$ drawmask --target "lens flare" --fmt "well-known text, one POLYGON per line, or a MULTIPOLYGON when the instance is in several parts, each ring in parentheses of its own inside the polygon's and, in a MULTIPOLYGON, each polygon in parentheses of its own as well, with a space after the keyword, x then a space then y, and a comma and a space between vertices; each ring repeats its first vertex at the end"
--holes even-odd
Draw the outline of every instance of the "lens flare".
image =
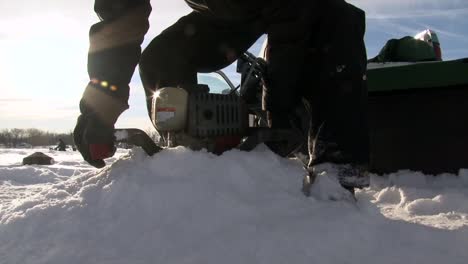
POLYGON ((160 91, 158 90, 153 93, 153 98, 155 98, 159 97, 160 93, 160 91))

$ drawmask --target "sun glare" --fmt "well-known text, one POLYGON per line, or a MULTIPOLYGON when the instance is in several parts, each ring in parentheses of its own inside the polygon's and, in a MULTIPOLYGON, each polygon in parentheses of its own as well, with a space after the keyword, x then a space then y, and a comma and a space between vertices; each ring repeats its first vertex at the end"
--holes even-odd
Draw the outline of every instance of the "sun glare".
MULTIPOLYGON (((31 120, 48 119, 58 120, 77 116, 79 99, 88 80, 86 69, 88 42, 88 24, 80 25, 75 21, 60 15, 44 14, 39 16, 19 17, 6 21, 0 29, 0 109, 8 109, 8 113, 3 111, 1 119, 11 118, 13 123, 20 120, 31 120)), ((34 125, 26 123, 18 126, 34 125)))
POLYGON ((1 48, 1 68, 5 70, 2 74, 2 82, 9 83, 8 89, 13 89, 19 94, 25 96, 32 96, 63 97, 71 94, 78 95, 72 91, 78 86, 82 86, 87 78, 86 69, 87 35, 87 27, 79 31, 73 21, 68 21, 60 16, 46 16, 48 17, 33 18, 23 21, 6 33, 7 38, 0 42, 1 48), (24 34, 17 34, 17 30, 21 30, 24 34))

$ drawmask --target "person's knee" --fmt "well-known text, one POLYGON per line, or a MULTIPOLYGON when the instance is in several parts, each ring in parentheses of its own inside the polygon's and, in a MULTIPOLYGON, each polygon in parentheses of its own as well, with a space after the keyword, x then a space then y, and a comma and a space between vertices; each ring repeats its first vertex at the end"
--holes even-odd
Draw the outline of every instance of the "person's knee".
POLYGON ((177 56, 174 52, 175 48, 171 48, 171 46, 169 42, 158 39, 156 39, 142 52, 139 63, 139 68, 140 76, 145 86, 152 86, 150 87, 144 87, 154 90, 160 81, 165 81, 170 78, 171 72, 177 69, 177 64, 181 64, 177 61, 181 60, 181 56, 177 56))
POLYGON ((190 87, 196 84, 197 80, 197 77, 195 68, 189 57, 183 54, 183 49, 176 48, 174 45, 161 45, 157 44, 150 49, 144 51, 140 60, 139 71, 145 90, 156 90, 161 87, 167 86, 178 87, 190 87))
POLYGON ((169 60, 164 55, 168 53, 162 48, 157 47, 152 49, 147 49, 142 52, 141 57, 139 63, 139 68, 140 74, 146 78, 148 77, 146 76, 156 75, 163 69, 162 65, 169 60))

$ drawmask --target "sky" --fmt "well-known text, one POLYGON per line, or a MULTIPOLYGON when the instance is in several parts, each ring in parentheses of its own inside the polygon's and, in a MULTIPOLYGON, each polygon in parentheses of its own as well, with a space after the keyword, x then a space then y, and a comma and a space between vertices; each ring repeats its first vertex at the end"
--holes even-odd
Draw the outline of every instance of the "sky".
MULTIPOLYGON (((72 132, 79 113, 78 104, 88 80, 86 65, 89 27, 100 20, 93 11, 93 0, 18 0, 12 1, 0 0, 0 129, 11 128, 36 128, 58 132, 72 132)), ((444 60, 468 57, 468 0, 350 0, 349 2, 366 11, 367 17, 366 45, 369 58, 375 56, 388 39, 414 35, 428 28, 439 34, 444 60)), ((143 48, 158 34, 190 11, 183 0, 152 0, 153 11, 150 18, 150 30, 146 36, 143 48)), ((136 127, 146 130, 152 126, 147 117, 143 89, 137 73, 131 81, 130 108, 118 120, 116 127, 136 127)), ((235 73, 233 65, 225 69, 233 80, 240 78, 235 73)), ((260 41, 251 48, 254 53, 259 51, 260 41)))

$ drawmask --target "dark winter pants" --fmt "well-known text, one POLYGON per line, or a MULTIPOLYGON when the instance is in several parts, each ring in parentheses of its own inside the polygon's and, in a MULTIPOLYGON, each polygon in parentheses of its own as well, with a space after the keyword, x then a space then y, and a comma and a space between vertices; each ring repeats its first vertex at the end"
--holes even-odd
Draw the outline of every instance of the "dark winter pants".
MULTIPOLYGON (((141 57, 139 69, 147 97, 148 110, 151 111, 151 98, 154 91, 159 88, 168 86, 189 88, 197 85, 197 72, 211 72, 224 68, 233 62, 263 34, 267 33, 269 41, 268 74, 265 79, 266 88, 264 92, 264 108, 276 116, 286 117, 301 101, 304 96, 312 106, 312 122, 310 131, 309 150, 313 159, 311 163, 329 161, 319 155, 324 152, 322 147, 331 144, 317 144, 332 142, 342 152, 348 154, 347 162, 367 163, 368 155, 367 133, 365 116, 366 92, 364 77, 366 60, 364 44, 362 40, 363 34, 347 40, 348 35, 342 34, 341 30, 353 31, 346 27, 347 21, 341 24, 345 28, 338 28, 334 25, 319 22, 321 15, 313 13, 320 9, 305 1, 296 1, 301 3, 301 9, 296 6, 291 7, 291 12, 284 11, 267 19, 260 17, 242 21, 227 21, 205 14, 194 12, 182 18, 155 38, 144 51, 141 57), (352 47, 345 51, 335 52, 334 48, 339 49, 345 43, 350 43, 352 47), (354 57, 346 53, 359 51, 360 56, 354 57), (327 34, 317 34, 318 29, 327 34), (359 43, 351 43, 357 38, 359 43)), ((322 7, 322 17, 326 17, 336 10, 328 6, 322 7)), ((335 19, 343 15, 342 12, 335 15, 335 19)), ((342 1, 336 1, 343 8, 342 1)))
POLYGON ((306 89, 303 94, 310 102, 312 114, 309 141, 310 165, 324 162, 345 163, 354 163, 365 165, 369 164, 369 137, 367 111, 367 83, 366 79, 367 59, 364 41, 365 27, 365 12, 349 4, 344 4, 340 1, 327 2, 329 12, 322 12, 317 32, 310 44, 310 60, 306 66, 308 79, 306 89))

